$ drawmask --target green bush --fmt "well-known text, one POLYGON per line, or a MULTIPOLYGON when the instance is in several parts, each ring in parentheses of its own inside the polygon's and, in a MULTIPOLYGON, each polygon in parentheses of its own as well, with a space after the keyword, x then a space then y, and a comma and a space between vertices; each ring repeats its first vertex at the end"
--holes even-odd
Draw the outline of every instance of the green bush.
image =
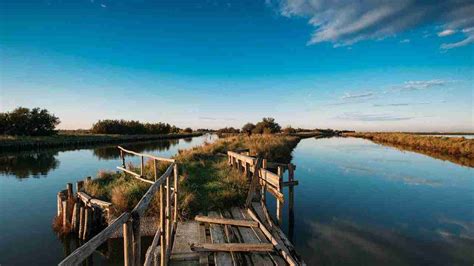
POLYGON ((31 109, 22 107, 19 107, 12 111, 13 112, 0 113, 0 134, 22 136, 47 136, 56 134, 58 132, 54 129, 60 122, 59 118, 49 113, 49 111, 45 109, 35 108, 31 109))
POLYGON ((108 119, 106 120, 100 120, 93 125, 91 129, 92 133, 101 134, 125 134, 129 135, 140 134, 160 134, 179 133, 180 129, 167 123, 142 123, 138 121, 132 120, 112 120, 108 119))

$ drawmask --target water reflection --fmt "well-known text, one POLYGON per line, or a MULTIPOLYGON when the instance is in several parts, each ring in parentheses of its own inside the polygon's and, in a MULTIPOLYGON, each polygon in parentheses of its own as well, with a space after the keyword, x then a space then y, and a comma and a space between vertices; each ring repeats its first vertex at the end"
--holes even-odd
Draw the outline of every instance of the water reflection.
POLYGON ((325 222, 311 222, 307 225, 310 230, 305 245, 307 249, 313 248, 318 252, 311 252, 312 256, 307 257, 307 264, 312 265, 434 265, 470 265, 474 259, 474 253, 470 252, 474 244, 474 240, 465 238, 458 235, 450 234, 446 236, 432 232, 436 239, 422 239, 409 236, 391 228, 382 227, 372 224, 360 224, 353 221, 335 218, 325 222))
MULTIPOLYGON (((151 141, 143 142, 137 142, 121 145, 125 148, 141 153, 161 151, 169 150, 173 146, 177 145, 179 143, 179 139, 172 139, 170 140, 151 141)), ((108 146, 100 147, 93 149, 93 155, 101 159, 107 160, 118 159, 120 155, 117 148, 117 145, 110 145, 108 146)), ((183 139, 186 143, 190 143, 192 140, 192 138, 189 138, 190 140, 183 139)))
POLYGON ((59 165, 59 162, 56 158, 58 151, 46 151, 40 152, 35 151, 31 152, 24 152, 12 154, 5 154, 0 156, 0 175, 13 175, 20 179, 31 177, 38 178, 41 176, 46 176, 50 170, 56 169, 59 165))

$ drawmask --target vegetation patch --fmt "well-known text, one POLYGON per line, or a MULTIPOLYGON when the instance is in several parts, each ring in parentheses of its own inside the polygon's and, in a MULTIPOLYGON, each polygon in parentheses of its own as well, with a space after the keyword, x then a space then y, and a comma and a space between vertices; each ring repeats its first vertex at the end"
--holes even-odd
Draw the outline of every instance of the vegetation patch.
MULTIPOLYGON (((180 214, 182 218, 192 217, 202 211, 224 208, 243 204, 248 188, 247 178, 227 165, 227 151, 245 148, 250 149, 251 156, 258 156, 276 162, 287 163, 291 161, 291 153, 300 139, 296 137, 279 135, 260 135, 244 136, 240 135, 221 139, 213 143, 206 143, 201 146, 186 150, 182 150, 173 158, 177 160, 179 167, 179 194, 180 214)), ((112 202, 114 215, 133 209, 150 185, 123 173, 115 172, 99 172, 98 177, 85 185, 85 192, 96 198, 112 202)), ((153 161, 146 162, 144 174, 146 179, 154 180, 154 170, 153 161)), ((158 196, 154 198, 146 215, 157 215, 159 208, 158 196)), ((165 163, 158 163, 158 171, 161 176, 169 165, 165 163)), ((135 172, 139 172, 137 167, 129 164, 130 168, 135 168, 135 172)))

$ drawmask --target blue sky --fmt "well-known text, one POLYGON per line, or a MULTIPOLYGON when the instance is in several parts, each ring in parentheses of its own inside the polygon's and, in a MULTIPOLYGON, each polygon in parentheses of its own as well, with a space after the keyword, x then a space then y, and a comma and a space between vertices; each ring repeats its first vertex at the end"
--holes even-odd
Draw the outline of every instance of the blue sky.
POLYGON ((19 106, 47 108, 61 118, 60 128, 87 128, 98 119, 119 118, 167 122, 181 126, 220 128, 224 126, 240 127, 244 122, 255 122, 266 116, 273 116, 283 126, 373 130, 402 130, 473 131, 474 31, 474 5, 468 1, 321 1, 317 0, 245 1, 61 0, 12 1, 0 0, 0 90, 0 111, 7 111, 19 106))

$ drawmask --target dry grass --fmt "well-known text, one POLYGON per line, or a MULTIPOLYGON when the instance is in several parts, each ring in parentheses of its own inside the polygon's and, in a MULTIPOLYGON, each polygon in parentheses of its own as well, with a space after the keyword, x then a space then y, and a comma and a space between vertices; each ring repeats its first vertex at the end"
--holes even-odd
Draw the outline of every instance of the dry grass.
POLYGON ((474 140, 461 137, 448 137, 428 136, 400 133, 351 133, 349 134, 344 134, 347 136, 363 138, 371 140, 377 143, 386 144, 399 148, 422 153, 445 160, 449 160, 456 163, 472 167, 474 167, 474 140))

